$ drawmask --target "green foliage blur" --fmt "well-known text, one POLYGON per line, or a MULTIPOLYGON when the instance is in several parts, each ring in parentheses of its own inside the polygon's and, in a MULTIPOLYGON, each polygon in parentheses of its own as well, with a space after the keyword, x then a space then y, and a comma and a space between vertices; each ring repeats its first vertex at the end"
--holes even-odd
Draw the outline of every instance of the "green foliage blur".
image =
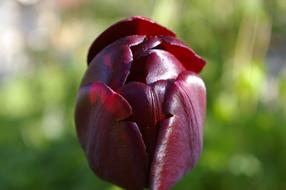
POLYGON ((134 15, 141 15, 149 17, 170 28, 208 62, 201 75, 207 87, 208 93, 207 115, 205 124, 204 147, 199 164, 175 186, 173 190, 242 190, 286 190, 286 4, 284 0, 240 0, 140 0, 136 1, 118 0, 53 0, 3 0, 0 4, 1 11, 14 7, 10 16, 18 15, 14 24, 10 28, 14 29, 14 38, 8 30, 9 41, 5 39, 0 26, 0 40, 1 56, 7 56, 8 67, 4 67, 3 61, 0 57, 0 71, 7 68, 0 76, 0 190, 80 190, 84 189, 115 190, 119 188, 97 178, 89 168, 86 160, 75 135, 74 114, 76 95, 80 82, 86 68, 86 56, 89 45, 104 29, 120 19, 134 15), (1 46, 1 39, 5 42, 8 49, 1 46))

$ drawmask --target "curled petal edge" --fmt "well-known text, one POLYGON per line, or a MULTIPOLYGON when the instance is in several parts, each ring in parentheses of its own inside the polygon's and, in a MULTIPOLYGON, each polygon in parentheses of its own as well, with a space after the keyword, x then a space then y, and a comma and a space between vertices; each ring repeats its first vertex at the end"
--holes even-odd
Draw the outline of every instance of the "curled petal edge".
POLYGON ((95 55, 101 51, 104 47, 120 38, 127 36, 134 35, 141 35, 152 36, 159 35, 170 36, 174 36, 175 38, 175 33, 174 33, 168 29, 158 24, 152 20, 148 18, 140 16, 135 16, 123 20, 116 23, 105 30, 102 34, 97 37, 90 47, 88 54, 88 61, 87 59, 88 64, 89 64, 95 55))

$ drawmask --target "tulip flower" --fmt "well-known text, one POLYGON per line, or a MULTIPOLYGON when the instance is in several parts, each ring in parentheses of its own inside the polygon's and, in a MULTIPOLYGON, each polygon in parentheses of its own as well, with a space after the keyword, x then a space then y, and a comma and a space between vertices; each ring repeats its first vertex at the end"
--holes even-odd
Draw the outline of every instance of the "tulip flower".
POLYGON ((174 33, 166 28, 145 17, 136 16, 121 21, 113 25, 103 32, 92 44, 88 53, 88 67, 81 83, 78 94, 75 117, 76 128, 79 141, 84 151, 91 168, 98 177, 129 190, 140 190, 146 188, 154 190, 168 190, 185 174, 192 169, 198 160, 202 147, 203 130, 206 101, 206 92, 204 83, 198 74, 205 65, 205 61, 181 41, 177 39, 174 33))

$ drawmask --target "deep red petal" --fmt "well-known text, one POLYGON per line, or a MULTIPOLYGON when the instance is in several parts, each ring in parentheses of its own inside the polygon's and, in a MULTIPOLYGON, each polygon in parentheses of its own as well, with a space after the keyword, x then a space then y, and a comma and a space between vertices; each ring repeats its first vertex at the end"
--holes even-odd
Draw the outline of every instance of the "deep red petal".
POLYGON ((175 56, 174 56, 170 53, 166 51, 154 49, 155 50, 151 50, 149 55, 147 56, 146 57, 146 68, 147 72, 146 81, 147 84, 155 82, 159 80, 175 79, 181 72, 185 70, 185 69, 181 63, 177 60, 175 56))
POLYGON ((156 123, 155 119, 154 110, 155 109, 159 108, 152 105, 152 93, 150 87, 142 83, 136 82, 132 82, 125 85, 119 90, 119 92, 129 103, 131 105, 133 114, 132 113, 131 117, 127 119, 130 121, 136 122, 142 134, 147 151, 149 154, 149 158, 151 158, 151 152, 153 152, 155 147, 157 131, 155 124, 156 123))
POLYGON ((86 72, 81 85, 85 85, 94 82, 103 82, 108 86, 115 90, 123 85, 129 73, 130 68, 133 60, 133 56, 132 52, 130 48, 144 41, 145 37, 144 36, 132 35, 134 36, 129 36, 118 40, 102 50, 91 62, 86 72))
POLYGON ((202 58, 198 55, 190 48, 184 44, 184 43, 177 39, 173 37, 169 36, 160 36, 161 40, 162 38, 162 43, 159 47, 169 52, 175 56, 183 65, 187 70, 192 71, 196 73, 199 73, 203 68, 205 64, 205 62, 203 58, 202 58))
POLYGON ((140 16, 135 16, 120 21, 111 26, 107 29, 97 38, 95 40, 90 47, 88 54, 88 64, 90 63, 94 56, 100 52, 106 46, 120 38, 131 35, 141 35, 152 36, 156 35, 175 36, 175 34, 171 31, 164 27, 156 23, 152 20, 148 18, 140 16))
POLYGON ((124 98, 102 83, 93 83, 93 84, 81 87, 78 98, 75 117, 78 137, 87 156, 90 166, 97 175, 102 178, 115 184, 127 189, 141 190, 146 185, 147 179, 148 162, 147 158, 146 149, 141 135, 137 125, 133 122, 121 121, 131 115, 131 108, 128 103, 124 98))
POLYGON ((131 48, 132 50, 133 56, 135 60, 141 58, 139 57, 145 56, 147 55, 149 50, 152 49, 156 48, 157 46, 161 44, 161 38, 160 40, 157 36, 154 36, 150 37, 146 37, 144 41, 141 43, 131 48))
POLYGON ((205 110, 205 87, 203 81, 195 75, 189 72, 183 72, 178 78, 176 82, 167 89, 165 109, 173 116, 160 122, 160 129, 156 149, 154 155, 151 171, 150 179, 151 183, 151 189, 156 190, 165 190, 169 189, 189 170, 194 166, 198 159, 202 148, 202 133, 205 110))
POLYGON ((132 81, 137 81, 149 84, 161 80, 176 79, 179 74, 186 69, 181 64, 178 60, 177 60, 175 56, 166 51, 157 49, 152 49, 148 51, 147 51, 146 55, 141 57, 133 62, 131 68, 130 74, 127 79, 127 82, 132 81))
POLYGON ((166 117, 166 114, 162 112, 162 105, 164 101, 164 97, 165 91, 167 85, 167 81, 159 81, 149 86, 142 83, 137 82, 133 82, 129 83, 121 88, 119 92, 129 103, 132 107, 133 114, 127 119, 130 121, 136 122, 140 130, 144 140, 149 157, 150 161, 152 160, 153 154, 156 144, 158 132, 158 127, 157 123, 166 117))

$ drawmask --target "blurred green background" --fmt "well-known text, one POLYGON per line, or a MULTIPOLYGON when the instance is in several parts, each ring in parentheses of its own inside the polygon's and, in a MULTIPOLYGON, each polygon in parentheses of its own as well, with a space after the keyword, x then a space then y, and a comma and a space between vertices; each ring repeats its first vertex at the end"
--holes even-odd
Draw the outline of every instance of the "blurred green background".
POLYGON ((73 117, 76 94, 81 78, 86 68, 86 56, 89 45, 105 28, 122 18, 134 15, 142 15, 152 18, 176 32, 179 38, 188 44, 209 62, 201 74, 208 88, 208 110, 205 128, 204 149, 198 165, 175 186, 174 190, 239 190, 243 189, 272 190, 286 190, 286 5, 285 0, 236 0, 140 0, 136 1, 118 0, 0 0, 0 158, 0 190, 28 189, 51 190, 76 190, 87 189, 110 190, 120 189, 97 178, 88 167, 87 162, 76 138, 73 117))

